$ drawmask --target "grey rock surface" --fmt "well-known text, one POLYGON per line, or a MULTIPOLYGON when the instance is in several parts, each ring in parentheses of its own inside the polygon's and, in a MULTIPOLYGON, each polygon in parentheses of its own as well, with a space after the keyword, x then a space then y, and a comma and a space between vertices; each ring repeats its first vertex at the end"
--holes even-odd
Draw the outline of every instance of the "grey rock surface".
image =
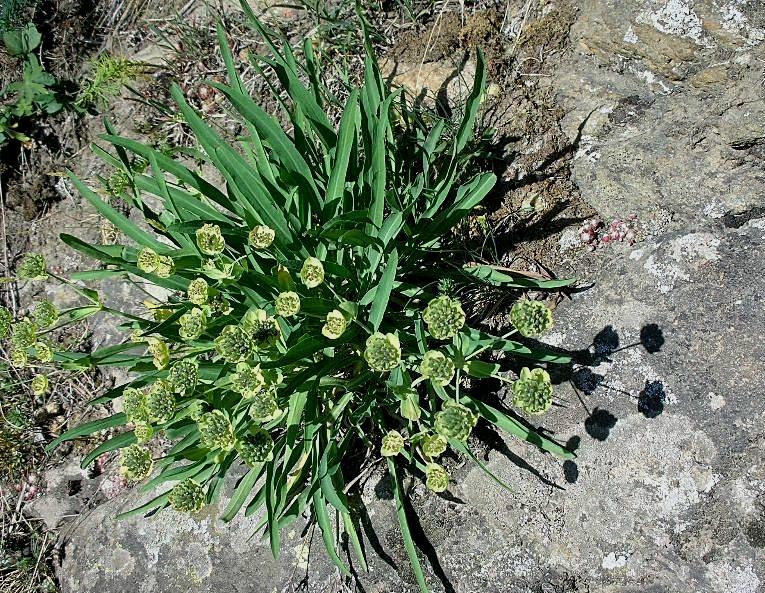
MULTIPOLYGON (((567 112, 564 123, 572 141, 583 127, 572 171, 583 197, 606 218, 637 212, 646 227, 646 238, 632 248, 622 244, 589 253, 577 248, 569 255, 573 271, 592 287, 557 308, 555 329, 543 338, 548 344, 574 351, 575 365, 554 372, 559 404, 543 421, 560 441, 578 444, 576 461, 562 462, 511 439, 493 440, 485 464, 514 490, 508 494, 471 464, 456 469, 449 497, 433 496, 415 481, 411 488, 412 504, 420 517, 419 540, 424 542, 426 575, 433 591, 463 593, 759 593, 765 588, 765 468, 761 453, 765 436, 765 316, 765 204, 763 200, 765 125, 762 83, 765 25, 750 1, 651 0, 644 2, 584 2, 572 34, 572 49, 549 83, 567 112)), ((354 583, 343 581, 323 554, 320 537, 297 525, 285 533, 280 560, 274 562, 267 545, 252 535, 258 518, 240 518, 227 526, 217 520, 217 506, 194 517, 167 512, 152 519, 116 521, 113 516, 140 503, 146 495, 133 491, 90 512, 68 533, 61 575, 64 593, 290 592, 303 581, 307 592, 354 591, 354 583)), ((389 486, 381 476, 373 476, 365 486, 366 523, 378 534, 365 540, 372 571, 358 574, 363 592, 408 593, 417 591, 397 527, 389 486)))
POLYGON ((652 0, 644 2, 625 2, 616 0, 582 2, 580 17, 570 32, 573 50, 550 81, 567 113, 564 124, 572 139, 582 125, 573 176, 585 199, 604 216, 624 216, 630 208, 662 229, 683 227, 687 222, 741 213, 762 205, 762 187, 765 182, 765 68, 765 15, 761 3, 741 1, 652 0))

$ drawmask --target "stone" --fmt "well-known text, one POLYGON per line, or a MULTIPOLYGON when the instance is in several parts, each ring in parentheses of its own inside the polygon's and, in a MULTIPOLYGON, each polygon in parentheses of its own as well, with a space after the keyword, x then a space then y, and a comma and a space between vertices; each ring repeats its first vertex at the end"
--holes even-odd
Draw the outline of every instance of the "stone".
POLYGON ((765 46, 760 39, 763 18, 749 3, 670 0, 638 3, 587 1, 571 31, 573 51, 563 61, 549 82, 567 113, 563 123, 571 139, 579 139, 572 176, 586 201, 607 217, 625 217, 628 207, 666 230, 727 213, 741 213, 761 203, 761 188, 765 182, 763 147, 765 115, 761 68, 753 65, 765 55, 765 46))
POLYGON ((43 477, 43 493, 26 504, 24 512, 29 516, 42 518, 48 529, 55 529, 64 523, 67 518, 75 516, 80 512, 84 500, 91 498, 98 489, 98 482, 89 478, 87 471, 81 469, 77 460, 71 459, 59 465, 46 470, 43 477))
POLYGON ((467 59, 461 63, 455 63, 450 60, 441 60, 432 62, 412 63, 395 59, 382 59, 380 65, 382 76, 395 86, 404 87, 416 105, 422 102, 431 107, 437 106, 447 110, 462 105, 471 92, 475 74, 475 62, 471 59, 467 59))

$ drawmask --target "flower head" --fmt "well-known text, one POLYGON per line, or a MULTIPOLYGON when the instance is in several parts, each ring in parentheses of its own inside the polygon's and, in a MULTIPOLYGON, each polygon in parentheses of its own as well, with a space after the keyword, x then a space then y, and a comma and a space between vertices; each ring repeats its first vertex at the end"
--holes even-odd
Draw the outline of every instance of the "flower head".
POLYGON ((36 304, 32 313, 32 318, 36 328, 43 329, 51 327, 58 319, 59 313, 54 304, 49 299, 43 299, 36 304))
POLYGON ((553 389, 549 375, 545 370, 538 368, 531 370, 525 366, 520 372, 519 379, 514 382, 512 387, 513 393, 513 404, 520 409, 527 413, 536 415, 544 413, 551 407, 553 398, 553 389))
POLYGON ((209 315, 215 317, 215 316, 226 315, 231 312, 232 308, 227 298, 221 293, 216 291, 209 296, 207 308, 209 315))
POLYGON ((437 433, 447 438, 453 438, 460 441, 464 441, 467 439, 477 422, 477 417, 472 411, 465 406, 453 400, 444 403, 441 410, 435 416, 434 427, 437 433))
POLYGON ((219 410, 214 410, 203 414, 197 422, 200 434, 200 441, 203 447, 211 449, 220 449, 228 451, 234 448, 236 441, 231 423, 224 413, 219 410))
POLYGON ((18 267, 18 274, 20 278, 30 280, 45 280, 49 277, 46 268, 46 260, 41 254, 35 253, 28 253, 21 262, 18 267))
POLYGON ((398 432, 394 430, 390 431, 383 437, 380 450, 382 455, 386 457, 395 456, 403 450, 405 443, 403 436, 398 432))
POLYGON ((35 356, 42 362, 47 363, 53 361, 54 355, 53 349, 50 344, 46 341, 38 341, 34 344, 35 356))
POLYGON ((154 430, 150 423, 144 422, 139 422, 135 424, 133 431, 138 444, 145 444, 149 442, 154 434, 154 430))
POLYGON ((322 328, 322 334, 326 337, 333 340, 340 338, 347 328, 347 320, 345 316, 341 311, 334 309, 327 314, 325 323, 322 328))
POLYGON ((168 378, 174 392, 184 395, 187 395, 193 392, 199 380, 199 366, 197 362, 191 359, 183 359, 174 363, 169 372, 168 378))
POLYGON ((426 457, 433 458, 437 457, 444 453, 447 447, 447 439, 443 436, 439 434, 434 434, 432 435, 426 435, 421 442, 421 448, 423 453, 426 457))
POLYGON ((12 325, 11 336, 10 340, 13 346, 17 348, 28 348, 33 346, 37 339, 36 330, 37 329, 32 321, 28 319, 24 319, 17 322, 12 325))
POLYGON ((153 273, 157 276, 161 278, 167 278, 173 275, 175 268, 175 264, 173 259, 169 256, 161 255, 159 258, 159 264, 155 269, 153 273))
POLYGON ((275 298, 275 310, 277 314, 283 317, 290 317, 299 313, 301 304, 299 295, 291 291, 286 292, 282 292, 275 298))
POLYGON ((466 317, 459 301, 448 296, 440 296, 430 301, 423 313, 423 318, 427 325, 429 333, 435 338, 441 340, 448 339, 456 335, 464 325, 466 317))
POLYGON ((377 332, 367 338, 364 357, 372 370, 380 372, 385 372, 390 371, 397 367, 401 361, 401 352, 400 343, 398 339, 395 335, 390 333, 384 334, 377 332))
POLYGON ((443 492, 448 488, 449 482, 449 476, 445 469, 441 465, 434 463, 428 463, 426 467, 426 487, 435 492, 443 492))
POLYGON ((204 506, 206 497, 203 489, 200 484, 189 478, 184 480, 171 489, 168 497, 168 501, 173 509, 183 512, 194 512, 198 511, 204 506))
POLYGON ((451 358, 446 357, 442 352, 430 350, 426 352, 423 357, 419 370, 422 375, 430 379, 434 385, 443 386, 449 384, 453 377, 455 372, 455 365, 451 358))
POLYGON ((300 276, 302 281, 307 288, 314 288, 323 283, 325 274, 323 265, 321 261, 315 257, 308 257, 304 262, 300 272, 300 276))
POLYGON ((253 347, 253 343, 248 333, 242 326, 236 325, 227 325, 214 340, 216 350, 226 362, 233 363, 239 362, 244 360, 252 354, 253 347))
POLYGON ((553 322, 552 312, 543 302, 527 299, 515 303, 511 309, 510 314, 511 323, 516 327, 520 334, 526 337, 530 337, 538 335, 550 328, 553 322))
POLYGON ((160 257, 152 248, 143 248, 138 254, 136 264, 139 270, 146 273, 154 273, 160 265, 160 257))
POLYGON ((204 332, 206 328, 207 322, 206 316, 203 310, 196 307, 185 313, 178 318, 179 328, 179 336, 186 341, 192 341, 198 339, 204 332))
POLYGON ((28 363, 29 359, 28 355, 25 349, 14 346, 11 350, 9 358, 12 366, 16 368, 21 368, 25 367, 28 363))
POLYGON ((273 242, 275 238, 275 231, 266 225, 257 225, 249 232, 248 237, 250 243, 257 249, 267 249, 273 242))
POLYGON ((267 422, 276 418, 281 414, 281 410, 278 406, 275 396, 273 387, 266 389, 262 389, 254 394, 250 399, 251 403, 249 410, 250 417, 259 422, 267 422))
POLYGON ((163 369, 168 365, 170 358, 169 348, 162 338, 150 337, 147 339, 148 347, 148 352, 152 355, 154 366, 158 369, 163 369))
POLYGON ((127 387, 123 390, 122 399, 123 397, 122 406, 128 421, 134 423, 147 422, 149 417, 148 411, 146 406, 147 400, 145 392, 135 388, 127 387))
POLYGON ((243 322, 244 327, 250 332, 250 336, 256 348, 267 348, 274 345, 282 333, 278 322, 276 318, 267 314, 265 310, 257 309, 248 311, 245 315, 243 322))
POLYGON ((187 289, 187 297, 190 302, 196 305, 201 306, 207 303, 208 299, 208 291, 209 287, 207 281, 203 278, 199 277, 191 281, 187 289))
POLYGON ((241 439, 236 444, 236 449, 245 464, 251 467, 259 463, 269 461, 273 459, 273 452, 274 443, 272 438, 268 432, 259 428, 251 429, 250 433, 241 439))
POLYGON ((159 379, 151 385, 146 395, 146 408, 149 420, 158 423, 165 423, 172 419, 175 409, 175 399, 172 390, 172 386, 169 381, 163 379, 159 379))
POLYGON ((225 242, 222 236, 219 225, 209 224, 204 224, 201 228, 196 231, 196 239, 198 247, 203 254, 213 256, 221 254, 225 248, 225 242))
POLYGON ((34 376, 31 382, 31 388, 34 395, 39 396, 43 395, 48 392, 49 388, 49 381, 47 375, 39 374, 34 376))
POLYGON ((4 306, 0 306, 0 340, 6 338, 9 333, 12 324, 13 316, 10 310, 4 306))
POLYGON ((241 395, 246 398, 252 397, 265 386, 265 378, 261 370, 259 365, 253 367, 244 362, 239 362, 236 367, 236 371, 232 377, 232 388, 241 395))
POLYGON ((137 444, 133 444, 123 449, 120 453, 119 463, 120 465, 120 473, 129 480, 134 481, 139 481, 149 476, 153 467, 153 461, 151 451, 137 444))

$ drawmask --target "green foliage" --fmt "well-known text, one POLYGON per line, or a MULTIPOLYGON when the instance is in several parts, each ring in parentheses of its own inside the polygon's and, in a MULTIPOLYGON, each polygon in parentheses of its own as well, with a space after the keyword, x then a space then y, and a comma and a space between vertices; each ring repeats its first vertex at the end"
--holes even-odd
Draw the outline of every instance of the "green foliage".
POLYGON ((85 110, 108 107, 109 102, 120 95, 124 86, 136 78, 145 71, 145 65, 123 57, 113 56, 107 53, 102 53, 91 65, 90 72, 81 86, 77 97, 74 103, 75 108, 79 110, 85 110))
POLYGON ((0 144, 11 138, 25 143, 29 138, 20 128, 24 120, 46 114, 52 114, 61 110, 63 106, 55 89, 56 79, 50 74, 46 72, 33 52, 41 43, 41 37, 33 23, 24 28, 5 32, 2 38, 8 54, 21 57, 24 62, 22 78, 10 84, 0 91, 0 99, 3 103, 0 107, 0 144))
MULTIPOLYGON (((168 290, 170 296, 153 311, 164 311, 159 317, 125 314, 126 343, 86 355, 61 357, 68 368, 114 365, 129 367, 135 378, 97 401, 122 397, 124 413, 70 430, 51 444, 127 423, 145 436, 162 433, 176 444, 164 456, 152 485, 183 476, 182 482, 135 512, 152 512, 168 506, 190 512, 218 499, 226 473, 239 459, 252 468, 236 488, 223 517, 230 520, 243 506, 247 515, 265 508, 263 526, 275 555, 279 553, 280 531, 308 510, 317 522, 330 557, 346 575, 349 571, 338 553, 333 525, 343 526, 351 542, 358 542, 345 485, 359 476, 368 449, 381 443, 391 476, 404 541, 421 587, 427 590, 408 526, 404 492, 396 466, 424 475, 427 488, 439 493, 449 486, 449 475, 434 459, 448 449, 469 453, 466 442, 479 418, 564 459, 573 455, 508 412, 489 406, 460 387, 464 377, 505 379, 500 364, 478 359, 486 350, 549 364, 571 362, 568 358, 470 328, 459 300, 434 292, 445 280, 454 291, 478 285, 546 288, 525 278, 523 285, 487 266, 461 267, 451 248, 453 230, 492 189, 496 176, 483 170, 469 147, 485 81, 484 59, 478 54, 474 88, 457 125, 413 111, 403 92, 388 88, 368 47, 363 86, 349 89, 337 127, 325 115, 339 101, 320 85, 308 39, 301 60, 249 13, 272 54, 252 62, 259 69, 269 68, 282 87, 273 89, 293 130, 290 136, 243 90, 222 30, 219 35, 230 84, 211 83, 230 103, 245 127, 235 146, 223 139, 186 101, 178 86, 172 91, 184 120, 200 144, 197 156, 216 169, 226 184, 209 182, 185 163, 136 141, 109 133, 104 138, 115 150, 98 152, 130 181, 122 197, 143 214, 153 233, 131 222, 72 174, 70 178, 84 197, 132 242, 122 245, 91 245, 66 234, 64 242, 110 267, 102 275, 131 273, 168 290), (151 166, 138 173, 130 164, 144 158, 151 166)), ((131 446, 137 436, 128 431, 101 445, 100 451, 131 446)))
POLYGON ((26 24, 28 10, 37 4, 39 0, 3 0, 0 3, 0 33, 5 33, 12 30, 17 30, 26 24))

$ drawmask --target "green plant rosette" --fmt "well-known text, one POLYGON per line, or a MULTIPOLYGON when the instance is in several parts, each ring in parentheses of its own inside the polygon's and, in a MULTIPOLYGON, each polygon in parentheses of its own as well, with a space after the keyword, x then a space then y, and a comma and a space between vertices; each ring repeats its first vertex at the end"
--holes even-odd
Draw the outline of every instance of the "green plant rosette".
MULTIPOLYGON (((171 89, 180 114, 199 145, 198 157, 225 179, 225 184, 208 181, 182 157, 172 157, 109 129, 99 155, 131 181, 120 197, 145 216, 151 231, 132 222, 71 173, 75 188, 127 239, 123 245, 93 245, 66 234, 63 242, 107 266, 77 276, 87 281, 131 274, 168 291, 161 318, 124 313, 125 343, 90 353, 57 355, 58 362, 71 369, 116 365, 128 368, 134 379, 97 399, 96 404, 122 398, 125 412, 69 430, 50 445, 130 423, 146 426, 173 442, 150 482, 160 488, 157 498, 134 512, 153 513, 165 507, 193 511, 219 500, 228 471, 242 461, 250 468, 236 487, 221 517, 230 521, 242 508, 248 514, 265 509, 262 525, 275 555, 279 554, 281 531, 308 511, 319 527, 329 555, 344 574, 351 574, 336 545, 339 524, 365 567, 347 486, 366 470, 363 459, 378 457, 381 442, 391 476, 404 541, 421 589, 427 589, 408 525, 401 470, 422 476, 436 493, 449 487, 449 475, 431 459, 448 449, 469 455, 468 435, 479 418, 564 459, 573 454, 531 428, 509 411, 493 407, 459 386, 464 378, 502 377, 500 364, 479 359, 488 351, 541 364, 569 363, 569 358, 471 328, 457 299, 437 301, 439 281, 456 289, 482 285, 543 288, 554 287, 497 273, 493 268, 443 260, 455 229, 491 191, 496 177, 477 158, 474 128, 486 78, 483 55, 477 54, 475 80, 461 116, 455 123, 413 110, 403 90, 392 90, 382 76, 368 43, 363 85, 348 90, 341 102, 323 86, 309 39, 300 56, 262 25, 243 2, 243 8, 271 51, 268 57, 251 59, 272 77, 292 133, 288 133, 244 91, 222 28, 218 31, 230 83, 210 83, 228 102, 246 130, 232 143, 188 104, 179 86, 171 89), (137 261, 145 248, 173 261, 159 274, 137 261), (419 376, 426 351, 440 351, 449 363, 424 364, 433 381, 419 376), (184 466, 182 482, 171 490, 160 487, 184 466), (150 164, 139 172, 131 166, 137 159, 150 164), (339 108, 342 114, 337 124, 327 115, 339 108), (423 455, 419 434, 428 434, 423 455)), ((93 452, 100 454, 129 446, 135 441, 129 426, 93 452)))

